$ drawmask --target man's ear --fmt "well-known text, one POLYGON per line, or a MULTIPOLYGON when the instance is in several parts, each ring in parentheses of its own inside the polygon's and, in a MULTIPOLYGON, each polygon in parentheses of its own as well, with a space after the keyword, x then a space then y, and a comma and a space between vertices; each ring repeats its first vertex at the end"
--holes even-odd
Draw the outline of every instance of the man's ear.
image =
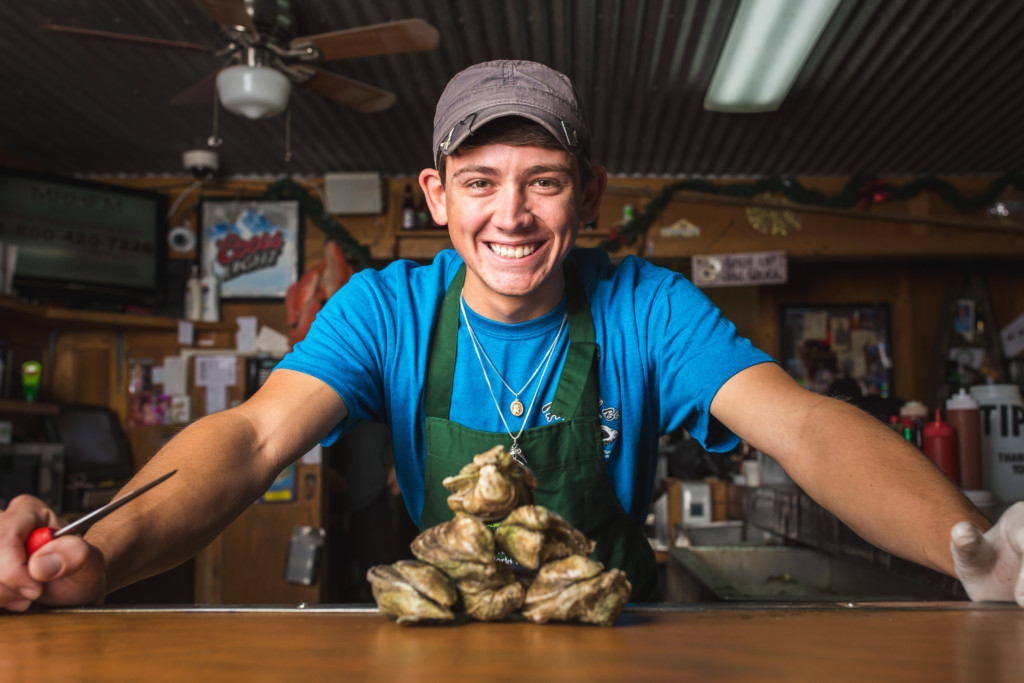
POLYGON ((424 168, 419 175, 419 183, 430 211, 435 222, 439 225, 448 225, 445 190, 437 170, 432 168, 424 168))
POLYGON ((607 170, 602 166, 592 166, 593 175, 584 188, 583 192, 580 216, 582 225, 589 224, 597 219, 600 206, 607 184, 607 170))

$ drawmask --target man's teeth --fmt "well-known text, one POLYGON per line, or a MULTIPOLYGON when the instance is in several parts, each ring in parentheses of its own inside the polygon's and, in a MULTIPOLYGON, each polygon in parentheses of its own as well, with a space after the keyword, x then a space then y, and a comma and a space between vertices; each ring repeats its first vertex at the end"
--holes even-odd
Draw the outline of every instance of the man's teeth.
POLYGON ((491 250, 500 256, 507 258, 521 258, 530 255, 536 250, 536 246, 532 245, 509 247, 503 245, 489 244, 491 250))

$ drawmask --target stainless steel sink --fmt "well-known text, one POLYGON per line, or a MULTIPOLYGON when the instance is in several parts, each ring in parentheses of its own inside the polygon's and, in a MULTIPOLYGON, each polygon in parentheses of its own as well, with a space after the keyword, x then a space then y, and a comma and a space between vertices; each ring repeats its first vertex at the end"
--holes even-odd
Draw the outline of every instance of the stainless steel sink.
POLYGON ((934 589, 888 573, 860 560, 837 556, 804 547, 762 545, 680 546, 670 549, 666 569, 666 597, 667 602, 690 603, 729 601, 891 601, 948 600, 952 597, 934 589))
POLYGON ((736 545, 772 545, 781 544, 782 540, 779 536, 746 523, 740 520, 727 520, 698 525, 676 524, 673 544, 677 547, 736 545))

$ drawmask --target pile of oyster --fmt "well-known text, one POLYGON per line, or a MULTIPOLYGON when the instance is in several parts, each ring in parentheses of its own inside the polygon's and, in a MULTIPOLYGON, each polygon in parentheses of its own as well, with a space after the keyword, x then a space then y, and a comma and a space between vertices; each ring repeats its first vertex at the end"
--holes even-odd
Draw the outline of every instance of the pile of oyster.
POLYGON ((606 568, 588 557, 595 544, 554 511, 533 504, 536 478, 501 446, 477 455, 455 476, 442 480, 450 494, 447 500, 455 518, 422 531, 410 546, 415 559, 372 567, 367 574, 380 613, 404 625, 451 622, 460 614, 479 621, 501 620, 516 612, 534 623, 574 620, 607 626, 613 623, 630 597, 631 585, 623 570, 606 568), (486 522, 498 522, 493 532, 486 522))

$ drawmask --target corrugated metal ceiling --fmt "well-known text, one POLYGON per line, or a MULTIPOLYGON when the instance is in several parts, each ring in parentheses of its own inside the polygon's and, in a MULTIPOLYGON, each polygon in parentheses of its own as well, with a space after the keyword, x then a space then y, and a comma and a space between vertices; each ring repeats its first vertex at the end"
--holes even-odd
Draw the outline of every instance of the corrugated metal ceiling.
MULTIPOLYGON (((339 171, 378 170, 387 175, 413 174, 430 162, 429 142, 434 103, 450 75, 473 62, 496 58, 527 58, 547 63, 572 76, 591 115, 596 159, 616 175, 700 176, 851 175, 997 174, 1024 169, 1024 133, 1019 122, 1024 103, 1024 41, 1020 40, 1024 3, 1014 0, 844 0, 780 111, 768 114, 726 114, 704 111, 701 103, 738 0, 647 1, 603 0, 294 0, 297 36, 420 17, 440 29, 440 48, 430 52, 358 58, 326 63, 324 68, 397 93, 397 103, 388 111, 362 115, 302 89, 291 98, 291 162, 285 162, 286 116, 252 122, 221 110, 219 126, 223 175, 315 175, 339 171)), ((4 13, 0 46, 0 150, 44 171, 80 174, 181 174, 183 150, 204 147, 212 129, 213 106, 170 106, 167 100, 221 67, 222 59, 200 52, 79 38, 40 30, 39 25, 52 23, 202 44, 217 49, 224 41, 199 0, 0 0, 4 13)))

